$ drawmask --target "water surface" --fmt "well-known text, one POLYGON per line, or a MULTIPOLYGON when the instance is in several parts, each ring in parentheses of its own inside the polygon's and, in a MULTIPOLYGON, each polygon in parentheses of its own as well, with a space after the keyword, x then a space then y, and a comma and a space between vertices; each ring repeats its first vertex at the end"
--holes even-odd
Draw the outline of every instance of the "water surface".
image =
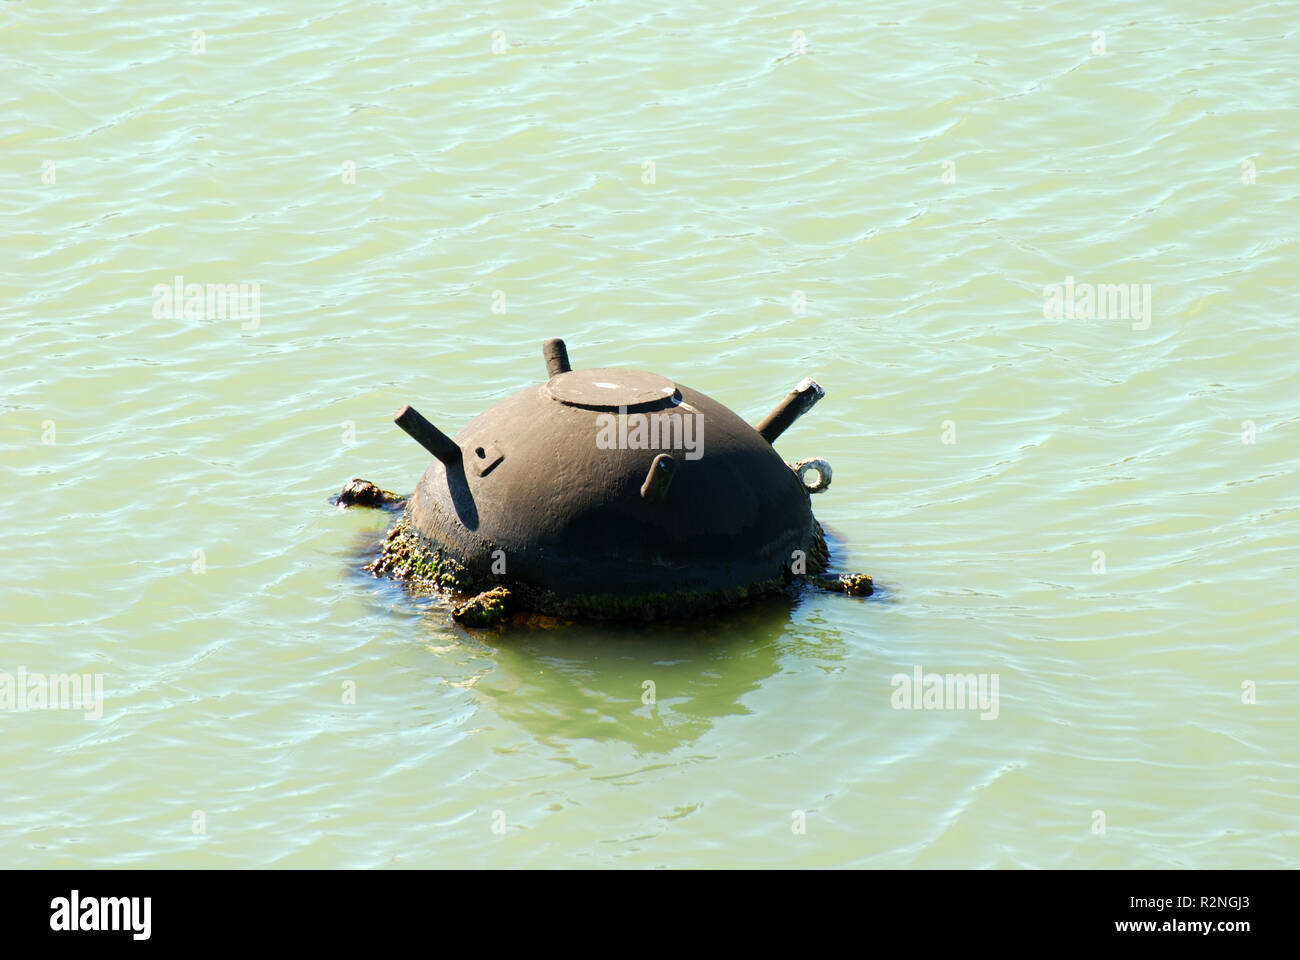
POLYGON ((263 12, 229 1, 191 10, 143 2, 0 5, 0 75, 3 79, 0 458, 8 481, 0 562, 0 671, 103 674, 103 717, 67 710, 0 712, 0 862, 10 866, 1228 866, 1294 866, 1300 853, 1297 435, 1297 41, 1292 4, 834 4, 824 3, 287 3, 263 12), (389 518, 326 502, 352 475, 409 491, 428 459, 388 419, 407 400, 452 433, 488 405, 542 377, 541 339, 563 335, 576 365, 656 369, 757 419, 800 377, 815 375, 829 395, 778 443, 784 457, 826 456, 836 481, 815 503, 843 569, 871 572, 883 590, 868 602, 816 593, 699 624, 465 633, 439 601, 416 602, 359 569, 389 518), (924 671, 999 675, 999 713, 891 708, 891 676, 924 671), (1044 286, 1081 283, 1151 285, 1149 318, 1045 319, 1044 286), (257 318, 157 316, 154 286, 259 283, 257 318))

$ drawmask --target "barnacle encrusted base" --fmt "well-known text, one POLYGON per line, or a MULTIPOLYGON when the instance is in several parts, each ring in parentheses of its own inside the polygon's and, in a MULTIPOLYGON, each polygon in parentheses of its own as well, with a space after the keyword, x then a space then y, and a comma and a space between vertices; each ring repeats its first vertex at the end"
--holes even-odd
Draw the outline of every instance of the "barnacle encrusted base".
POLYGON ((687 617, 722 608, 734 607, 763 596, 779 593, 797 581, 824 573, 830 559, 822 526, 815 518, 811 521, 806 554, 801 564, 792 563, 781 575, 745 586, 713 591, 680 591, 668 593, 616 594, 601 593, 561 596, 550 590, 504 577, 477 577, 464 564, 419 534, 404 511, 387 534, 378 557, 366 568, 376 576, 387 576, 403 582, 415 593, 444 592, 462 598, 453 608, 453 619, 470 626, 489 626, 509 618, 516 611, 528 611, 566 619, 635 620, 687 617))

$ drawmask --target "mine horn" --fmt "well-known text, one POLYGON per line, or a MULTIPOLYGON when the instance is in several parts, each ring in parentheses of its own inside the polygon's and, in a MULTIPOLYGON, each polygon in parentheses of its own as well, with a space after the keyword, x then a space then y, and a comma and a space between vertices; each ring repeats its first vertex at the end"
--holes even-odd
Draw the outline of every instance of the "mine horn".
POLYGON ((776 406, 755 428, 770 444, 774 444, 777 438, 799 418, 814 406, 825 394, 824 388, 812 378, 805 378, 788 393, 776 406))
POLYGON ((462 452, 456 443, 425 418, 414 408, 407 403, 398 409, 393 418, 395 423, 434 456, 448 466, 452 466, 461 460, 462 452))

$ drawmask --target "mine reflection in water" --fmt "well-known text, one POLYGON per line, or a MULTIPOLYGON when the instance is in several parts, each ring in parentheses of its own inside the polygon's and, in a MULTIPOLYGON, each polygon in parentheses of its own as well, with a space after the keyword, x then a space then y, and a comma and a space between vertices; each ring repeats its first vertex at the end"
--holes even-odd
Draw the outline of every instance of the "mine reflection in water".
MULTIPOLYGON (((449 631, 465 645, 482 645, 494 665, 469 685, 482 709, 528 731, 538 742, 552 746, 579 739, 624 742, 640 753, 666 754, 697 742, 720 718, 751 713, 742 701, 781 669, 780 660, 789 655, 809 655, 789 638, 792 615, 802 601, 798 595, 766 598, 725 615, 713 615, 693 621, 661 621, 652 625, 563 623, 503 627, 490 631, 466 631, 448 624, 446 607, 434 604, 426 614, 428 632, 434 645, 446 644, 449 631)), ((832 639, 815 650, 817 658, 838 658, 845 652, 842 643, 832 639)))

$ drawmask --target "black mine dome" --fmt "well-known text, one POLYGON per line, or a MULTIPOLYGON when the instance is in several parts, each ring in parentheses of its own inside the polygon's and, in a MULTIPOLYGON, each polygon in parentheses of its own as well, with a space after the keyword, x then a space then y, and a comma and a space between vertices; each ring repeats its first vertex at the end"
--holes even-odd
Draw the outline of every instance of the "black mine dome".
POLYGON ((808 496, 830 485, 830 467, 819 459, 788 465, 771 445, 781 433, 824 394, 817 382, 805 379, 756 427, 711 397, 654 373, 624 368, 571 369, 563 341, 550 339, 543 346, 549 380, 516 392, 481 414, 450 439, 407 405, 393 419, 434 456, 371 569, 409 579, 426 580, 466 593, 489 589, 503 604, 548 613, 603 617, 672 615, 735 602, 783 587, 795 577, 824 570, 827 549, 808 496))

